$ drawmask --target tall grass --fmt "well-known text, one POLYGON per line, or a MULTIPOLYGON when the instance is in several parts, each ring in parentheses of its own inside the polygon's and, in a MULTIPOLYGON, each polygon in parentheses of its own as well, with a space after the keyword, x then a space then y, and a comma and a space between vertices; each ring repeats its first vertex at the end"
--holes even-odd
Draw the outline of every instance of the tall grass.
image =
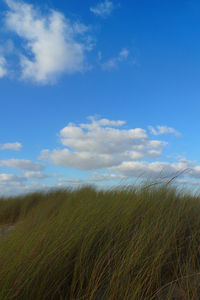
POLYGON ((108 191, 99 191, 91 187, 86 187, 74 190, 63 190, 46 193, 38 193, 16 198, 0 200, 0 224, 16 224, 14 229, 9 232, 0 239, 0 299, 34 300, 39 299, 81 300, 176 299, 199 299, 200 291, 200 198, 183 192, 178 192, 175 188, 163 185, 159 187, 153 186, 149 188, 131 188, 108 191))

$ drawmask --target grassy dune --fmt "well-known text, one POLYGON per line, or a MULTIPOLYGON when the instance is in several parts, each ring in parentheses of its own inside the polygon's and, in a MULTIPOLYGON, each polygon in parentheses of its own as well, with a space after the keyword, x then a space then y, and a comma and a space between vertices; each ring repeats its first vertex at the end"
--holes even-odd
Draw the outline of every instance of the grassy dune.
POLYGON ((14 228, 2 236, 0 240, 0 299, 5 300, 16 299, 23 300, 50 299, 83 300, 174 299, 199 299, 200 291, 200 197, 192 196, 168 186, 154 187, 147 188, 130 188, 112 191, 98 191, 90 187, 86 187, 75 190, 63 190, 46 193, 36 193, 22 197, 0 200, 0 227, 15 224, 14 228))

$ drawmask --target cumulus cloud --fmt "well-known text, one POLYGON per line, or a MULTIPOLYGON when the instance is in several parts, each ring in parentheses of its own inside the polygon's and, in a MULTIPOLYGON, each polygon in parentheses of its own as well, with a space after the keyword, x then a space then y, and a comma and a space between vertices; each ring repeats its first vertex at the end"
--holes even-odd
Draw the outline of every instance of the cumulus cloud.
POLYGON ((60 138, 61 144, 66 147, 64 149, 44 150, 41 152, 40 159, 49 161, 58 166, 74 168, 82 170, 89 170, 106 168, 116 166, 120 164, 124 161, 135 160, 145 157, 155 158, 161 155, 162 150, 166 143, 158 140, 151 140, 144 129, 138 128, 130 129, 118 128, 125 124, 125 122, 120 120, 116 121, 105 119, 98 120, 94 118, 89 118, 90 123, 86 123, 77 125, 73 123, 70 123, 60 131, 60 138))
POLYGON ((26 190, 26 186, 25 184, 27 179, 25 177, 12 174, 8 174, 2 173, 0 175, 0 196, 7 196, 14 195, 22 193, 25 188, 26 190))
POLYGON ((179 136, 181 135, 180 132, 179 132, 173 128, 165 126, 161 126, 159 125, 155 127, 151 126, 148 127, 151 133, 152 134, 156 136, 164 134, 174 134, 175 136, 179 136))
POLYGON ((16 143, 10 143, 0 144, 0 150, 11 150, 18 151, 22 149, 22 144, 18 142, 14 142, 16 143))
POLYGON ((32 192, 39 191, 45 191, 58 188, 63 186, 64 188, 64 184, 60 183, 48 184, 41 183, 37 181, 38 182, 29 182, 30 178, 37 179, 42 179, 44 178, 40 178, 39 173, 41 172, 24 172, 24 174, 22 175, 7 174, 5 173, 0 174, 0 197, 2 196, 4 197, 20 195, 32 192))
POLYGON ((190 172, 189 175, 191 177, 196 178, 200 178, 200 166, 197 165, 192 167, 190 172))
MULTIPOLYGON (((52 10, 46 15, 42 15, 40 11, 33 7, 33 5, 20 1, 10 0, 6 0, 9 10, 6 15, 5 20, 7 28, 17 34, 24 42, 24 54, 21 54, 20 59, 20 63, 22 71, 22 79, 30 79, 40 83, 48 83, 55 79, 59 74, 64 73, 70 74, 83 71, 86 67, 85 58, 85 53, 92 46, 88 44, 88 37, 85 36, 87 29, 85 25, 77 22, 73 23, 68 19, 66 19, 62 13, 52 10)), ((0 62, 0 69, 1 67, 1 60, 0 62)))
POLYGON ((17 159, 9 159, 7 160, 0 160, 0 166, 2 166, 14 168, 27 171, 40 171, 44 169, 46 167, 42 164, 33 162, 29 160, 17 159))
POLYGON ((187 160, 183 159, 182 159, 177 162, 174 163, 157 161, 155 162, 139 161, 126 161, 119 165, 115 167, 112 167, 111 170, 117 172, 122 175, 128 177, 136 177, 157 178, 171 178, 177 174, 188 175, 194 177, 200 176, 200 167, 198 170, 194 165, 193 167, 193 163, 187 160), (196 170, 196 174, 193 173, 194 169, 196 170))
MULTIPOLYGON (((138 128, 127 129, 126 122, 121 120, 98 119, 94 117, 89 117, 89 122, 77 124, 70 123, 60 131, 59 135, 61 144, 64 147, 51 150, 48 149, 41 151, 40 158, 61 167, 72 168, 83 170, 97 170, 104 169, 105 173, 100 173, 96 172, 86 179, 75 180, 77 184, 89 182, 97 182, 111 180, 116 180, 132 178, 148 178, 152 179, 171 178, 176 175, 193 179, 200 178, 200 167, 197 163, 181 157, 176 162, 170 162, 158 159, 162 154, 163 148, 168 144, 163 141, 151 139, 146 130, 138 128)), ((62 178, 57 180, 60 182, 74 183, 74 179, 68 179, 62 178)), ((168 131, 160 128, 160 133, 168 131)))
POLYGON ((96 6, 90 7, 90 11, 96 15, 104 18, 110 16, 113 11, 115 7, 112 1, 108 0, 106 0, 102 2, 99 2, 96 6))
POLYGON ((14 185, 24 183, 22 182, 26 181, 26 178, 24 177, 19 176, 11 174, 6 174, 2 173, 4 174, 0 174, 0 186, 6 184, 12 184, 14 185))
POLYGON ((6 59, 1 55, 0 56, 0 78, 2 78, 7 75, 6 59))
POLYGON ((117 57, 112 58, 107 61, 102 63, 101 66, 104 71, 110 71, 114 69, 117 69, 118 65, 123 62, 127 60, 129 56, 129 54, 130 54, 128 49, 124 48, 125 49, 122 49, 119 53, 117 57))
POLYGON ((31 184, 27 184, 26 181, 27 179, 20 176, 18 176, 10 174, 2 174, 3 176, 0 175, 0 196, 6 197, 11 196, 21 195, 32 192, 43 191, 47 191, 61 187, 65 187, 64 186, 63 184, 39 184, 34 182, 31 184), (1 180, 1 176, 3 178, 4 175, 5 180, 1 180), (6 180, 5 175, 9 175, 6 180))

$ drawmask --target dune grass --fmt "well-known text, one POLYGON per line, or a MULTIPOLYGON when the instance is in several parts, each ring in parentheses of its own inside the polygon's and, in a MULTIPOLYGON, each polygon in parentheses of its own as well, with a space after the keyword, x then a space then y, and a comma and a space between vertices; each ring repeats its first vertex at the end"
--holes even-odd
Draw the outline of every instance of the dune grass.
POLYGON ((200 197, 177 191, 176 188, 163 185, 158 187, 123 188, 111 191, 97 190, 91 187, 85 187, 74 190, 61 190, 44 193, 35 193, 21 197, 0 200, 0 226, 15 224, 14 228, 2 236, 0 240, 0 299, 36 300, 37 299, 84 300, 173 299, 199 299, 200 291, 200 197))

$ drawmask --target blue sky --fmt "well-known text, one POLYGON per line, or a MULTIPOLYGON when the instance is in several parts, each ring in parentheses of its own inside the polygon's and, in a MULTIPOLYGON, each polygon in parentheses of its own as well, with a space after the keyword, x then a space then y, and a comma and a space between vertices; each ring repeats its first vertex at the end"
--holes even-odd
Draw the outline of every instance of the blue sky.
POLYGON ((189 170, 178 178, 179 182, 197 188, 200 182, 199 136, 200 128, 199 116, 200 106, 200 91, 199 87, 200 73, 200 2, 193 0, 153 1, 137 0, 114 1, 109 0, 35 1, 0 0, 0 173, 1 195, 15 194, 38 189, 87 183, 105 185, 132 182, 139 177, 143 179, 170 177, 185 170, 189 170))

